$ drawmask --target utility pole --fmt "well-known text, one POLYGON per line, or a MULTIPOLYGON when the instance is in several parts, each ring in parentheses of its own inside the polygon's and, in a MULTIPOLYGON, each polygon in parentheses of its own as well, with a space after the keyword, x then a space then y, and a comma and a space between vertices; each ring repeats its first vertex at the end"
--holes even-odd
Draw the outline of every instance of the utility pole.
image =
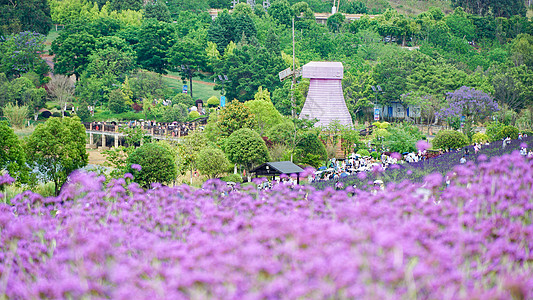
POLYGON ((293 78, 291 85, 291 109, 292 107, 291 113, 293 118, 296 118, 295 106, 294 95, 294 88, 296 79, 295 60, 295 42, 294 23, 295 21, 293 16, 292 21, 292 44, 293 52, 292 56, 293 60, 292 72, 293 78))

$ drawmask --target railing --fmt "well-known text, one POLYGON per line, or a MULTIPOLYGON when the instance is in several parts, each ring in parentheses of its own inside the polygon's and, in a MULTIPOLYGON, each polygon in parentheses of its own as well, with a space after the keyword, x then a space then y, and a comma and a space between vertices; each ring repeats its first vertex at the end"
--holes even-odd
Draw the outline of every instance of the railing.
POLYGON ((154 137, 171 138, 177 138, 187 136, 192 131, 198 128, 201 128, 207 124, 207 118, 202 118, 191 122, 181 122, 165 123, 144 121, 120 122, 97 122, 83 123, 87 131, 94 133, 100 132, 103 134, 122 134, 122 129, 127 127, 132 128, 140 128, 146 131, 146 134, 154 137))

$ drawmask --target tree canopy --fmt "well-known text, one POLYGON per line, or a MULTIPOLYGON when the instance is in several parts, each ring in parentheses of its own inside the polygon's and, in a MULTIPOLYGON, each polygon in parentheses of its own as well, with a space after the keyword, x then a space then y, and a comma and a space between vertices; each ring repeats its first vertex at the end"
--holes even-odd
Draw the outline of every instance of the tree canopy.
POLYGON ((44 123, 37 126, 34 131, 28 139, 27 146, 28 160, 31 166, 36 167, 39 176, 53 182, 56 196, 59 192, 60 187, 64 184, 71 172, 87 165, 88 161, 88 155, 85 148, 86 142, 86 137, 85 128, 81 123, 79 117, 74 117, 56 118, 52 117, 44 123))

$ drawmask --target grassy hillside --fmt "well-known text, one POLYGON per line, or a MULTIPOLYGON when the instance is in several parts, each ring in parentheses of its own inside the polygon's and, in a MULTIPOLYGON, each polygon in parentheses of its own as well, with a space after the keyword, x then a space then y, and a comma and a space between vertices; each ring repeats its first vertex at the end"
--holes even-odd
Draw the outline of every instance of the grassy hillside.
POLYGON ((436 7, 440 8, 446 15, 454 10, 451 5, 451 1, 430 0, 426 1, 412 0, 389 0, 390 5, 400 13, 408 15, 412 15, 414 16, 426 11, 431 7, 436 7))

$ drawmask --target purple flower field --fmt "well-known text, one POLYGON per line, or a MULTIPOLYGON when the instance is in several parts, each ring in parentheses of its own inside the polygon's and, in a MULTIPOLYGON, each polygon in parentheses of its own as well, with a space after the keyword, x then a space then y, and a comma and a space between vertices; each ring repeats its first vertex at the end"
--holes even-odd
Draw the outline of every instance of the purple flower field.
POLYGON ((231 191, 221 181, 208 181, 202 189, 194 190, 186 186, 173 188, 158 186, 145 192, 127 179, 119 179, 104 187, 102 178, 80 173, 74 175, 59 197, 45 199, 28 191, 10 200, 13 205, 0 204, 0 297, 12 299, 47 298, 182 299, 423 299, 533 299, 533 163, 514 153, 475 164, 457 166, 449 187, 441 191, 443 175, 431 175, 424 180, 425 186, 407 181, 389 184, 386 190, 374 193, 351 189, 336 191, 330 188, 318 190, 311 186, 291 187, 279 185, 268 191, 258 191, 251 186, 231 191))
MULTIPOLYGON (((351 175, 337 180, 321 181, 312 184, 315 188, 323 190, 327 187, 334 187, 336 182, 339 181, 346 187, 355 185, 358 189, 369 190, 373 189, 373 181, 378 179, 384 181, 385 185, 394 182, 400 182, 404 180, 408 180, 412 182, 424 182, 427 175, 434 173, 438 173, 444 176, 449 175, 456 165, 460 164, 460 159, 464 154, 464 150, 450 151, 436 157, 416 162, 390 166, 386 170, 378 172, 367 172, 364 174, 351 175)), ((522 146, 526 146, 529 150, 533 145, 533 137, 527 137, 522 140, 511 140, 509 145, 502 149, 502 141, 497 141, 493 142, 488 145, 483 145, 480 151, 476 154, 472 145, 467 147, 470 153, 467 159, 467 166, 472 167, 493 157, 499 157, 519 151, 522 146)), ((421 143, 416 146, 427 147, 421 143)))

